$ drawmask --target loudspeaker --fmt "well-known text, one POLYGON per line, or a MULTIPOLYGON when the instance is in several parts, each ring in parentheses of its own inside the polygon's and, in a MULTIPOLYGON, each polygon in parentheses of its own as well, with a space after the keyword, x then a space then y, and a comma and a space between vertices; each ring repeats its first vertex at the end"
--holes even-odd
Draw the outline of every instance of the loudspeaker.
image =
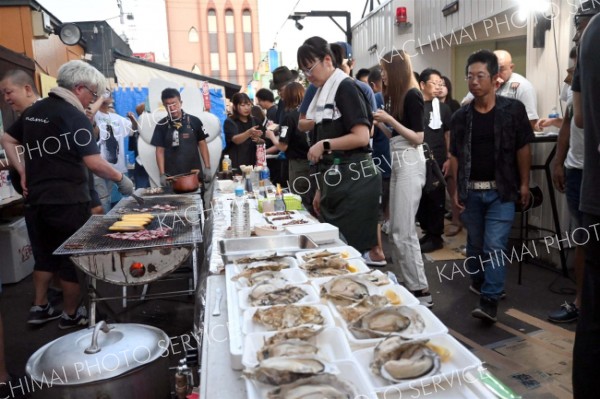
POLYGON ((81 38, 81 32, 80 28, 76 25, 72 23, 63 24, 60 28, 59 35, 60 40, 65 44, 70 46, 78 43, 81 38))

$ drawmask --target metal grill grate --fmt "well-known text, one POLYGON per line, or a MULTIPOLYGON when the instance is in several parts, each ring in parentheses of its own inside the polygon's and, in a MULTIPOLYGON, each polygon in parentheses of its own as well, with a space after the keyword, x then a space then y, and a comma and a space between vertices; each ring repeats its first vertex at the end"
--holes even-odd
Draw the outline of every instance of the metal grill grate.
POLYGON ((171 213, 156 216, 146 229, 151 230, 163 227, 173 228, 168 237, 145 241, 124 240, 107 237, 106 234, 112 233, 108 228, 120 218, 118 217, 94 215, 72 236, 55 251, 54 255, 71 255, 143 249, 161 247, 174 247, 189 246, 202 241, 201 227, 199 223, 186 220, 182 215, 171 213))
POLYGON ((138 213, 132 209, 149 208, 145 213, 158 214, 171 213, 175 212, 180 214, 198 212, 202 210, 202 205, 200 195, 158 195, 154 196, 144 196, 144 205, 140 206, 132 197, 126 197, 122 199, 108 212, 107 216, 119 216, 125 213, 138 213), (152 209, 152 207, 157 205, 170 205, 177 208, 176 209, 168 211, 157 209, 152 209))

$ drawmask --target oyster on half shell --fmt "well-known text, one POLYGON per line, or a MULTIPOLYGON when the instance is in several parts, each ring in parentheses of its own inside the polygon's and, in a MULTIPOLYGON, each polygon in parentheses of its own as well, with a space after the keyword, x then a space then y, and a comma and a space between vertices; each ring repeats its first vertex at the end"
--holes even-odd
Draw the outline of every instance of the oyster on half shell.
POLYGON ((252 267, 246 267, 243 271, 232 277, 231 281, 236 281, 242 278, 251 278, 257 274, 268 271, 276 272, 289 267, 288 263, 278 262, 269 262, 265 263, 252 267))
POLYGON ((332 300, 335 304, 342 305, 349 305, 360 301, 369 295, 368 287, 362 282, 360 278, 353 276, 341 276, 330 280, 323 284, 321 288, 321 296, 327 297, 332 300))
POLYGON ((283 287, 268 291, 262 291, 261 293, 257 293, 253 290, 249 296, 250 303, 254 306, 286 305, 298 302, 307 295, 307 292, 303 289, 297 286, 291 285, 287 285, 283 287))
POLYGON ((441 363, 439 355, 426 345, 429 340, 410 340, 408 341, 397 335, 392 335, 380 342, 374 349, 374 357, 370 364, 370 368, 373 373, 393 382, 401 382, 405 380, 423 377, 424 376, 435 374, 440 371, 441 363))
POLYGON ((256 310, 253 316, 253 321, 264 325, 268 328, 276 330, 287 329, 300 326, 304 324, 314 324, 323 325, 325 320, 319 309, 313 306, 287 305, 280 305, 267 308, 260 308, 256 310))
POLYGON ((418 334, 423 332, 425 328, 425 323, 421 316, 412 308, 405 306, 386 306, 388 307, 376 308, 364 314, 349 325, 349 329, 357 339, 377 338, 384 337, 392 333, 414 334, 418 334))
POLYGON ((265 345, 271 345, 285 340, 294 339, 307 340, 318 335, 325 328, 321 325, 308 325, 302 325, 298 327, 282 330, 276 333, 267 339, 265 341, 265 345))
POLYGON ((257 353, 257 359, 259 362, 272 357, 292 356, 309 355, 316 355, 319 349, 314 345, 306 341, 298 339, 287 339, 289 340, 280 341, 276 343, 269 345, 268 344, 262 347, 257 353))
POLYGON ((309 377, 331 371, 332 368, 316 357, 306 356, 300 357, 274 357, 263 360, 259 365, 250 370, 246 369, 243 373, 244 376, 261 382, 266 384, 277 385, 288 384, 300 379, 309 377))
POLYGON ((359 396, 354 386, 348 382, 340 379, 336 376, 331 374, 321 374, 316 376, 302 379, 290 384, 284 385, 268 393, 268 399, 353 399, 359 396))
POLYGON ((349 306, 335 306, 342 317, 346 322, 351 322, 357 319, 364 314, 376 308, 380 308, 389 304, 389 300, 385 296, 377 295, 371 295, 364 298, 359 302, 356 303, 349 306))

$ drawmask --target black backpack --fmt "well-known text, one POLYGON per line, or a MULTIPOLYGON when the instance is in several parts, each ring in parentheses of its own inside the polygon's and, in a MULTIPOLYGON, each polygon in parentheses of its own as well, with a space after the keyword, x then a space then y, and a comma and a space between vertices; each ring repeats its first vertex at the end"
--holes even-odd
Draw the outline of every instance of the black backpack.
POLYGON ((105 141, 106 149, 106 159, 109 163, 116 164, 118 160, 119 149, 119 145, 118 141, 115 137, 113 129, 111 125, 107 123, 106 128, 108 133, 108 137, 105 141))

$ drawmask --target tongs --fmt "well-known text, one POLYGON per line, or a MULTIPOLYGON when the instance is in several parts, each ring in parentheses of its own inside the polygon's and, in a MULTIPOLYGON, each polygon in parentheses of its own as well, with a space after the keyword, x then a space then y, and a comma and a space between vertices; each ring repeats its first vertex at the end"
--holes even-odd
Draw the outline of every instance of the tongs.
POLYGON ((132 193, 131 196, 131 197, 135 199, 139 206, 143 207, 144 203, 145 203, 144 199, 138 196, 137 195, 132 193))

